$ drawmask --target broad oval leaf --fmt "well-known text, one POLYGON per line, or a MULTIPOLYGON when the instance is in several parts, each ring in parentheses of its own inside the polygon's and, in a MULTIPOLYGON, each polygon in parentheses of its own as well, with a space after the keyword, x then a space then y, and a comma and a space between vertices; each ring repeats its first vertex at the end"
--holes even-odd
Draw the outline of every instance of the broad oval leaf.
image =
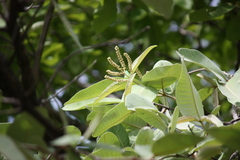
POLYGON ((207 57, 200 52, 194 49, 191 49, 181 48, 176 52, 181 56, 179 57, 184 57, 184 60, 195 63, 196 64, 205 68, 211 72, 217 77, 220 79, 221 83, 225 83, 227 80, 226 76, 223 73, 218 66, 207 57))
POLYGON ((63 105, 67 105, 72 103, 75 103, 81 101, 86 100, 97 97, 111 84, 114 83, 113 81, 106 79, 104 80, 103 80, 99 82, 94 84, 89 87, 78 92, 68 101, 63 105))
POLYGON ((104 91, 102 91, 102 93, 98 96, 96 100, 94 101, 93 106, 95 105, 101 100, 110 94, 117 91, 122 90, 125 88, 127 82, 125 81, 121 82, 114 82, 107 87, 106 87, 104 91))
POLYGON ((155 90, 155 88, 141 85, 134 85, 133 84, 131 93, 135 93, 140 95, 146 98, 147 100, 152 101, 155 99, 158 92, 156 88, 155 90))
POLYGON ((153 139, 154 137, 153 130, 149 127, 145 127, 141 129, 138 134, 137 137, 134 148, 135 149, 135 153, 136 151, 141 157, 145 158, 149 158, 153 156, 153 153, 151 152, 152 148, 152 144, 154 143, 153 139))
POLYGON ((192 116, 200 120, 201 118, 204 114, 203 107, 200 96, 199 95, 194 85, 193 84, 191 79, 189 75, 188 74, 185 64, 182 57, 182 66, 183 64, 181 75, 176 87, 176 99, 177 105, 179 108, 179 109, 183 116, 192 116))
POLYGON ((240 138, 240 122, 235 123, 237 124, 227 126, 217 127, 213 127, 207 131, 210 135, 214 137, 219 141, 223 143, 225 145, 233 149, 235 149, 240 150, 240 144, 239 146, 240 138))
POLYGON ((127 95, 125 103, 129 110, 130 109, 135 110, 137 108, 148 109, 158 111, 156 107, 152 104, 152 102, 148 100, 144 97, 135 93, 129 93, 131 94, 127 95))
POLYGON ((236 106, 240 105, 240 68, 234 75, 225 85, 220 85, 222 84, 217 83, 217 85, 222 94, 226 96, 229 102, 233 104, 234 105, 238 105, 236 106))
POLYGON ((120 103, 106 113, 102 118, 91 136, 96 137, 100 135, 108 129, 124 121, 132 112, 131 110, 128 110, 124 104, 125 103, 120 103))
POLYGON ((142 119, 150 125, 151 125, 161 130, 162 130, 165 134, 167 130, 167 124, 169 121, 168 117, 162 113, 158 112, 157 114, 157 112, 153 112, 150 110, 143 109, 139 108, 136 108, 136 114, 142 119))
MULTIPOLYGON (((97 98, 92 98, 90 99, 81 101, 73 103, 72 103, 65 105, 62 109, 67 111, 71 111, 84 109, 88 107, 86 106, 92 106, 92 105, 97 98)), ((101 106, 101 105, 105 105, 117 103, 120 103, 121 101, 120 99, 116 98, 105 97, 105 98, 100 101, 99 100, 97 107, 96 105, 94 106, 95 108, 101 106)))
POLYGON ((194 135, 178 134, 171 134, 167 135, 162 138, 161 138, 154 143, 153 148, 152 150, 155 156, 160 156, 172 154, 177 153, 187 148, 195 145, 202 140, 204 139, 202 138, 194 135))
POLYGON ((151 50, 157 46, 158 45, 155 45, 148 47, 141 55, 136 58, 132 64, 132 72, 134 73, 140 64, 146 56, 151 50))
POLYGON ((162 89, 162 87, 166 88, 167 87, 175 82, 179 77, 181 72, 181 67, 183 67, 179 64, 173 64, 175 65, 170 65, 161 67, 157 67, 153 69, 147 73, 142 77, 142 81, 145 85, 154 87, 158 89, 162 89))

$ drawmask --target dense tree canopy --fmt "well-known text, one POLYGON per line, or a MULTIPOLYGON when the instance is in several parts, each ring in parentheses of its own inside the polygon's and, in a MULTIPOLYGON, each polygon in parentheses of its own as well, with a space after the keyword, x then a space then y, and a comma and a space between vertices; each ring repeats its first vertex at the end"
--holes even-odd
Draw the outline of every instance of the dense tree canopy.
POLYGON ((193 159, 230 159, 239 158, 239 139, 236 135, 240 132, 239 117, 240 92, 238 91, 240 75, 238 70, 240 65, 240 5, 238 0, 91 0, 2 0, 0 7, 0 159, 16 160, 35 159, 102 159, 112 157, 120 157, 124 159, 150 158, 168 159, 172 158, 193 159), (183 106, 196 105, 193 112, 186 111, 183 106), (136 120, 137 129, 129 127, 125 124, 136 120), (161 145, 169 142, 170 147, 177 146, 170 152, 167 145, 165 151, 161 145), (226 139, 219 139, 219 135, 226 133, 226 139), (176 126, 184 122, 187 126, 176 126), (109 94, 112 98, 104 100, 109 94), (186 142, 178 142, 179 138, 186 142), (190 104, 184 104, 188 99, 190 104), (105 106, 98 108, 93 106, 105 106), (122 52, 123 58, 119 56, 122 52))

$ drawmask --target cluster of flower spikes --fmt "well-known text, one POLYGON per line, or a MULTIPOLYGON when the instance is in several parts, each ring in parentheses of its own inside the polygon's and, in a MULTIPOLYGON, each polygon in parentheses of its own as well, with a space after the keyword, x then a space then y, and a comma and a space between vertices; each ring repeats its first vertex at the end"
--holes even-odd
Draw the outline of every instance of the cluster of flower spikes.
MULTIPOLYGON (((118 46, 115 47, 117 57, 120 64, 121 65, 119 65, 112 60, 111 57, 108 57, 107 59, 110 64, 118 70, 119 71, 115 71, 107 70, 105 71, 110 75, 105 75, 104 78, 114 81, 118 82, 127 81, 128 81, 129 76, 129 72, 131 75, 132 71, 132 61, 130 57, 127 53, 124 53, 122 57, 118 46), (128 71, 126 68, 125 61, 123 59, 123 56, 125 57, 127 61, 128 67, 128 71), (122 79, 114 78, 119 76, 124 74, 125 78, 122 79)), ((137 68, 136 73, 139 77, 140 78, 142 78, 142 75, 139 69, 138 70, 137 68)))

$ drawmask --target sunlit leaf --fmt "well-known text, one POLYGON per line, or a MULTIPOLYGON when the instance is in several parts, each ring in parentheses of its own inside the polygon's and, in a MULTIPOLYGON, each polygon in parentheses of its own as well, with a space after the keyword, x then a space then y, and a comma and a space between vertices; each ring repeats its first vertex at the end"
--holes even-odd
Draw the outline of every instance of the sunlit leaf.
POLYGON ((222 126, 223 126, 223 124, 221 120, 219 119, 214 115, 211 114, 206 116, 201 117, 201 118, 202 121, 206 121, 215 125, 219 127, 222 126))
POLYGON ((75 146, 80 142, 80 138, 82 138, 78 135, 74 134, 66 134, 64 135, 60 137, 59 137, 53 141, 52 142, 51 144, 55 146, 69 146, 67 145, 75 146))
POLYGON ((110 94, 117 91, 124 89, 124 86, 125 88, 127 82, 125 81, 121 82, 114 82, 107 87, 106 88, 97 98, 94 102, 93 105, 93 106, 95 105, 101 100, 110 94))
POLYGON ((203 67, 212 72, 215 76, 219 78, 222 83, 225 83, 227 80, 226 76, 223 73, 215 63, 213 62, 207 57, 200 52, 196 50, 192 49, 180 48, 177 53, 182 57, 184 57, 184 60, 195 63, 198 65, 203 67))
POLYGON ((201 101, 203 101, 212 94, 213 90, 213 88, 211 87, 206 87, 204 88, 203 88, 200 90, 198 92, 201 98, 201 101))
POLYGON ((201 160, 210 159, 214 156, 220 154, 222 150, 222 147, 220 146, 214 146, 212 147, 205 147, 199 150, 198 154, 197 155, 196 160, 201 160))
POLYGON ((174 111, 171 118, 171 123, 169 125, 170 128, 171 126, 170 133, 174 133, 174 132, 176 128, 177 123, 179 115, 179 108, 177 107, 175 107, 174 111))
POLYGON ((88 107, 89 106, 93 106, 95 108, 96 108, 102 105, 112 104, 116 103, 120 103, 121 101, 120 99, 116 98, 105 97, 105 98, 98 102, 97 107, 95 104, 95 106, 92 105, 97 98, 98 97, 94 98, 93 98, 77 102, 68 104, 63 107, 62 109, 66 111, 71 111, 84 109, 88 107))
POLYGON ((146 98, 147 100, 152 101, 155 99, 158 92, 156 88, 155 90, 155 88, 141 85, 134 85, 133 84, 131 93, 135 93, 140 95, 146 98))
POLYGON ((153 45, 153 46, 148 47, 144 52, 133 61, 132 66, 132 72, 134 73, 140 64, 146 56, 153 48, 157 47, 157 45, 153 45))
POLYGON ((102 118, 91 136, 96 137, 100 135, 108 129, 124 121, 124 120, 133 112, 129 110, 128 111, 124 103, 120 103, 106 113, 102 118))
POLYGON ((194 85, 193 84, 191 79, 189 75, 182 57, 182 66, 183 64, 181 75, 177 84, 176 89, 176 101, 180 111, 183 116, 192 116, 196 118, 196 119, 200 119, 204 114, 203 107, 200 96, 197 91, 194 85))
POLYGON ((145 85, 154 87, 160 89, 162 89, 162 86, 167 87, 172 84, 179 78, 181 71, 181 65, 179 64, 173 64, 175 65, 170 65, 159 67, 157 67, 153 69, 147 73, 142 77, 142 81, 145 85))
POLYGON ((130 77, 127 82, 124 93, 124 97, 125 97, 130 93, 131 93, 133 83, 136 73, 135 73, 131 75, 130 76, 130 77))
POLYGON ((63 105, 66 105, 77 102, 81 101, 86 100, 97 97, 111 84, 115 82, 112 81, 107 79, 100 81, 94 84, 89 87, 78 92, 68 101, 63 105))
POLYGON ((239 90, 240 86, 240 70, 238 70, 234 75, 225 85, 220 85, 222 84, 217 83, 218 87, 222 94, 226 96, 229 102, 233 104, 234 105, 240 105, 240 88, 239 90))
POLYGON ((135 148, 134 146, 135 152, 137 152, 141 157, 145 158, 149 158, 153 156, 153 153, 151 152, 152 146, 153 142, 154 143, 153 139, 154 135, 153 134, 153 130, 149 127, 145 127, 141 129, 138 134, 137 137, 135 144, 135 148))
POLYGON ((135 110, 136 108, 140 108, 145 109, 156 110, 157 112, 157 108, 151 103, 153 102, 148 101, 146 98, 135 93, 130 93, 128 96, 127 94, 126 101, 125 103, 129 110, 130 109, 135 110))
POLYGON ((177 153, 187 148, 195 145, 203 139, 203 138, 197 136, 190 134, 192 135, 180 134, 169 134, 158 140, 155 143, 152 150, 155 156, 159 156, 171 154, 177 153))
POLYGON ((164 132, 168 131, 167 130, 167 122, 165 120, 169 118, 165 115, 159 112, 160 113, 153 112, 150 110, 143 109, 139 108, 136 108, 136 114, 142 119, 150 125, 151 125, 163 131, 164 132))

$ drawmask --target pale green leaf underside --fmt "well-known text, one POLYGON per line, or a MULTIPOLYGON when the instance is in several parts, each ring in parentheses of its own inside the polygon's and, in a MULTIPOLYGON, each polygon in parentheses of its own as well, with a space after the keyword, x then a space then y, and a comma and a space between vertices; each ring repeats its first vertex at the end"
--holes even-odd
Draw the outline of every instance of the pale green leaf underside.
POLYGON ((108 129, 124 121, 132 112, 131 110, 127 110, 126 105, 125 107, 124 103, 120 103, 106 113, 102 118, 91 136, 96 137, 100 135, 108 129))
POLYGON ((158 91, 154 88, 152 87, 145 86, 139 85, 133 85, 132 88, 131 93, 135 93, 140 95, 146 98, 147 100, 152 101, 154 100, 156 96, 158 91))
POLYGON ((94 84, 89 87, 78 92, 68 101, 63 105, 65 105, 81 101, 86 100, 97 97, 111 84, 113 83, 113 81, 106 79, 104 80, 103 80, 99 82, 94 84))
POLYGON ((155 68, 150 71, 143 76, 142 81, 145 85, 154 87, 160 89, 161 89, 163 84, 164 88, 165 88, 173 83, 177 80, 180 75, 181 71, 181 65, 179 64, 175 64, 173 65, 158 67, 155 68))
POLYGON ((148 47, 144 52, 133 61, 132 66, 132 72, 134 73, 140 64, 146 56, 151 50, 157 46, 158 45, 155 45, 148 47))
POLYGON ((220 85, 222 84, 217 83, 218 87, 222 94, 226 96, 229 102, 233 104, 234 105, 240 105, 240 70, 238 70, 234 75, 225 85, 220 85))
POLYGON ((185 149, 186 148, 196 145, 197 143, 203 139, 204 138, 199 137, 189 134, 190 135, 182 134, 170 134, 163 137, 158 140, 157 140, 153 146, 153 150, 152 150, 156 157, 157 156, 167 155, 170 154, 177 153, 185 149))
POLYGON ((157 108, 153 105, 151 101, 148 100, 144 97, 135 93, 129 93, 131 94, 127 95, 125 103, 129 110, 130 109, 135 110, 137 108, 148 109, 157 111, 157 108))
POLYGON ((179 114, 179 108, 177 107, 175 107, 174 111, 171 118, 171 123, 169 125, 170 128, 171 126, 170 133, 174 133, 174 131, 175 131, 178 120, 179 114))
POLYGON ((152 111, 144 109, 138 108, 136 108, 136 114, 142 119, 150 125, 155 127, 163 131, 164 132, 166 132, 167 128, 167 122, 164 120, 168 119, 167 116, 161 113, 152 112, 152 111))
POLYGON ((219 78, 222 83, 225 83, 227 80, 226 76, 223 73, 218 66, 207 57, 200 52, 196 50, 192 49, 180 48, 177 53, 182 57, 184 57, 184 60, 195 63, 196 64, 203 67, 212 72, 215 76, 219 78))
POLYGON ((121 82, 114 82, 107 87, 106 88, 97 98, 94 102, 93 105, 95 105, 101 100, 110 94, 117 91, 122 90, 125 88, 127 82, 125 81, 121 82))
POLYGON ((199 95, 195 87, 194 86, 186 68, 185 64, 182 57, 182 66, 183 64, 181 75, 176 87, 176 99, 177 105, 179 108, 179 109, 183 116, 192 116, 196 118, 196 119, 200 119, 204 114, 203 107, 200 96, 199 95))

